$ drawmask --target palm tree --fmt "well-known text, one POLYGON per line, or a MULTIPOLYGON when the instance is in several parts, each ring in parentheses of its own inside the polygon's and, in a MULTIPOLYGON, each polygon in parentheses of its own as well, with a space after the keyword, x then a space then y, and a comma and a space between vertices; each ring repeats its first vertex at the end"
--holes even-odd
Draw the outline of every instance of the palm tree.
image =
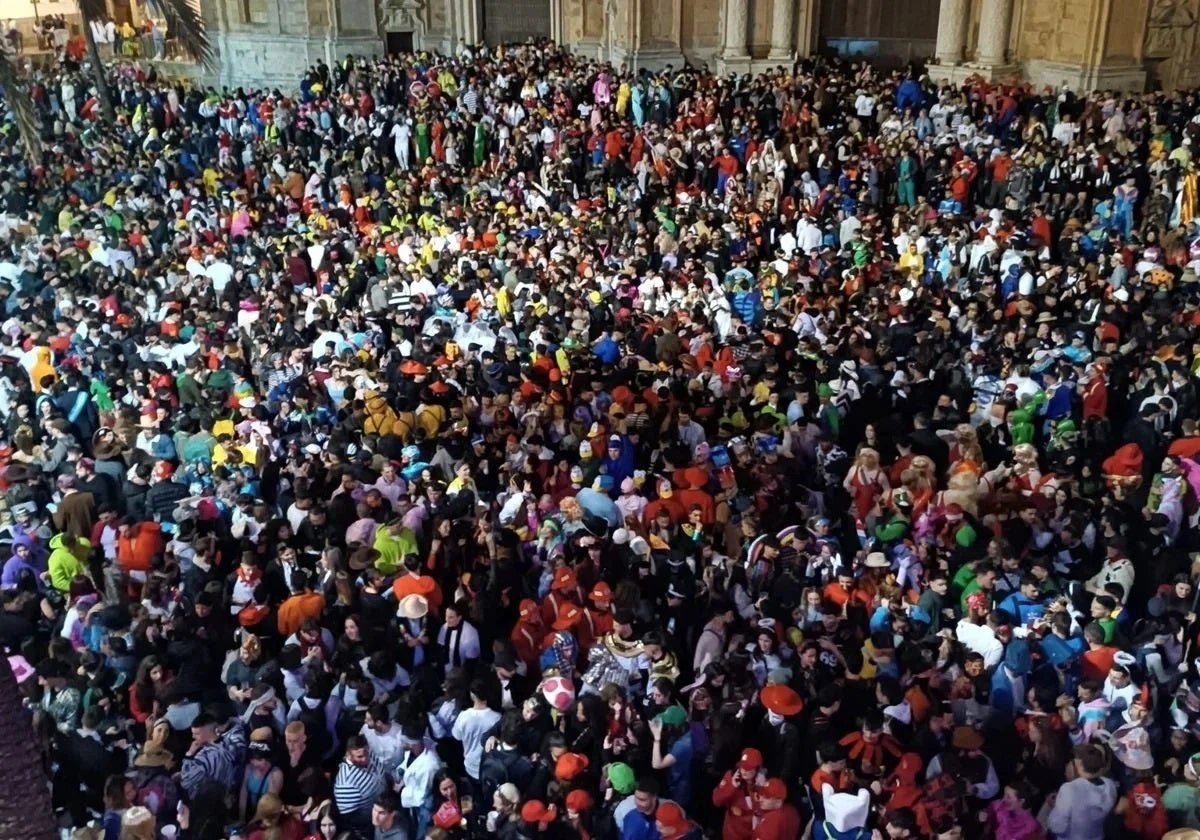
POLYGON ((0 785, 0 837, 33 840, 57 840, 58 834, 54 817, 47 774, 41 760, 41 751, 33 748, 32 742, 34 735, 23 710, 16 679, 6 658, 0 656, 0 763, 5 769, 4 785, 0 785))
MULTIPOLYGON (((215 68, 215 52, 198 9, 191 0, 152 0, 152 4, 166 22, 168 31, 172 33, 184 54, 211 70, 215 68)), ((40 164, 42 147, 36 110, 19 78, 16 65, 8 54, 0 54, 0 85, 3 89, 3 97, 12 113, 30 165, 40 164)), ((81 23, 90 61, 92 77, 105 119, 111 123, 116 120, 104 68, 92 32, 91 22, 104 20, 107 16, 106 0, 77 0, 81 17, 81 23)))

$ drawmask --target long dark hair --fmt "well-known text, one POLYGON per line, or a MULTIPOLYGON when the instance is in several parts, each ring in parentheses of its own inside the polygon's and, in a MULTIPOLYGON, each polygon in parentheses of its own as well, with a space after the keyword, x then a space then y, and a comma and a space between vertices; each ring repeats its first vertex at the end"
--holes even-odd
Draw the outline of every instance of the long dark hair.
POLYGON ((144 711, 150 710, 156 698, 157 688, 150 675, 152 670, 156 667, 161 667, 165 670, 165 664, 155 655, 149 655, 142 660, 138 667, 133 687, 134 696, 139 707, 144 711))

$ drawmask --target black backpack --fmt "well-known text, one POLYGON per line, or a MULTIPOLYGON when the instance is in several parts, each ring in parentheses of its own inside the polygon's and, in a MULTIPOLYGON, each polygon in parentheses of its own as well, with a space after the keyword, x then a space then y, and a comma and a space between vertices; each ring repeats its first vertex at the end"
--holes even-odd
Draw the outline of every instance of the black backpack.
POLYGON ((316 754, 322 757, 327 756, 333 746, 328 729, 326 719, 326 706, 329 698, 324 698, 314 707, 308 705, 307 698, 303 697, 299 701, 301 709, 298 719, 304 726, 308 742, 312 745, 316 754))
POLYGON ((484 791, 485 801, 490 801, 497 789, 502 785, 510 782, 514 784, 524 793, 524 786, 528 784, 533 768, 528 759, 515 750, 511 750, 496 748, 484 754, 480 764, 480 783, 484 791))

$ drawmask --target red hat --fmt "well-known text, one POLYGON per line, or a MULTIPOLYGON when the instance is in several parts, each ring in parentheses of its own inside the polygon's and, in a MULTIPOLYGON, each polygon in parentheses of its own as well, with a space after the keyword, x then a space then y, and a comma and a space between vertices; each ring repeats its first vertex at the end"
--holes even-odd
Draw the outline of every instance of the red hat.
POLYGON ((763 757, 760 751, 754 748, 747 748, 742 752, 737 765, 737 769, 745 773, 752 773, 758 770, 763 764, 763 757))
POLYGON ((596 602, 602 602, 606 603, 611 602, 613 595, 612 591, 608 584, 603 581, 599 581, 594 586, 589 594, 589 598, 596 602))
POLYGON ((1142 474, 1143 454, 1137 444, 1130 443, 1121 447, 1111 456, 1103 461, 1102 468, 1104 474, 1116 476, 1136 476, 1142 474))
POLYGON ((560 756, 555 765, 555 778, 560 781, 572 781, 584 772, 589 764, 588 758, 581 754, 568 752, 560 756))
POLYGON ((948 521, 958 521, 962 519, 964 514, 964 511, 961 505, 957 503, 950 503, 946 508, 945 514, 948 521))
POLYGON ((533 600, 528 598, 522 600, 519 605, 519 617, 524 618, 539 614, 538 606, 533 600))
POLYGON ((565 604, 560 607, 552 628, 557 631, 570 630, 578 623, 582 616, 582 610, 577 606, 573 604, 565 604))
POLYGON ((591 796, 585 790, 577 789, 572 791, 566 796, 565 803, 567 809, 571 811, 580 812, 588 810, 593 806, 593 801, 591 796))
POLYGON ((529 800, 522 806, 520 814, 523 821, 531 823, 536 823, 552 821, 556 818, 557 814, 556 808, 552 806, 547 807, 544 803, 538 800, 529 800))
POLYGON ((796 691, 785 685, 771 684, 762 689, 760 697, 764 707, 770 711, 783 716, 790 716, 798 714, 802 711, 803 705, 801 698, 796 691))
POLYGON ((558 570, 556 573, 551 586, 551 591, 560 592, 569 590, 575 588, 577 584, 576 576, 572 570, 564 567, 558 570))
POLYGON ((757 790, 758 796, 763 799, 776 799, 781 800, 787 798, 787 786, 783 781, 777 778, 769 778, 757 790))
POLYGON ((669 801, 661 801, 655 813, 655 821, 660 825, 677 831, 685 829, 689 826, 689 822, 682 808, 676 803, 669 801))

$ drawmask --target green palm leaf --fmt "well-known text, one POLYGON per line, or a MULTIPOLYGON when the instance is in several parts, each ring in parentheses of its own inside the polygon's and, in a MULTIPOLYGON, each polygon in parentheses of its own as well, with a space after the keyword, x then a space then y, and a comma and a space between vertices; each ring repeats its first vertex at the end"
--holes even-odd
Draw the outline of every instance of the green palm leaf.
POLYGON ((19 79, 17 68, 10 56, 0 53, 0 84, 3 88, 3 98, 8 109, 12 112, 19 135, 24 147, 26 156, 32 166, 40 165, 42 154, 42 144, 37 113, 33 102, 28 92, 19 79))
POLYGON ((154 5, 166 21, 168 30, 185 54, 210 70, 216 70, 216 55, 197 5, 193 5, 192 0, 154 0, 154 5))

